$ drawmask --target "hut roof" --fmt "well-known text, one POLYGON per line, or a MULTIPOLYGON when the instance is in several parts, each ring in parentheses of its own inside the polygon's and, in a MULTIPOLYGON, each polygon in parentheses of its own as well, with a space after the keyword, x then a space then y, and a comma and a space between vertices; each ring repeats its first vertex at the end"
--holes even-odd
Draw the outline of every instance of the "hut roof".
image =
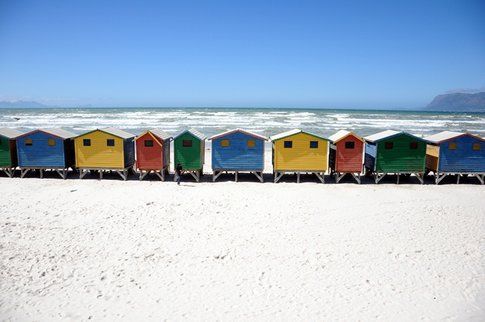
POLYGON ((160 129, 152 129, 148 131, 152 133, 163 140, 166 140, 172 138, 172 136, 160 129))
POLYGON ((63 139, 67 139, 76 137, 76 134, 72 133, 72 132, 61 129, 36 129, 25 133, 23 133, 18 137, 21 137, 29 135, 36 132, 43 132, 63 139))
POLYGON ((183 131, 174 137, 174 139, 176 139, 182 135, 186 133, 189 133, 193 135, 201 140, 205 140, 206 138, 206 136, 202 133, 197 130, 193 129, 188 129, 183 131))
POLYGON ((287 137, 292 136, 299 133, 303 133, 328 141, 328 139, 321 136, 306 132, 300 129, 296 129, 292 130, 284 132, 272 136, 269 138, 273 141, 279 140, 287 137))
POLYGON ((423 141, 424 141, 424 139, 415 135, 402 131, 388 130, 387 130, 368 136, 364 137, 364 140, 370 142, 374 143, 385 139, 388 139, 395 136, 402 135, 407 135, 413 137, 418 140, 423 141))
POLYGON ((443 131, 432 135, 428 136, 424 138, 426 141, 437 144, 459 137, 467 135, 474 137, 480 140, 485 141, 485 139, 475 135, 469 133, 465 133, 448 131, 443 131))
POLYGON ((0 136, 3 136, 10 139, 13 139, 17 137, 22 135, 24 133, 17 130, 8 128, 0 128, 0 136))
POLYGON ((336 143, 348 136, 351 135, 352 135, 361 141, 363 141, 363 139, 361 137, 350 131, 345 130, 341 130, 337 132, 329 137, 328 139, 333 142, 336 143))
POLYGON ((217 139, 218 138, 234 133, 239 132, 253 137, 257 139, 266 140, 268 140, 269 139, 264 136, 260 136, 262 135, 257 134, 241 129, 237 128, 237 129, 226 131, 215 135, 209 138, 209 140, 217 139))
POLYGON ((76 137, 81 137, 90 133, 97 131, 99 131, 107 133, 123 139, 126 139, 135 137, 135 135, 131 133, 116 128, 108 127, 109 128, 96 129, 79 135, 76 137))

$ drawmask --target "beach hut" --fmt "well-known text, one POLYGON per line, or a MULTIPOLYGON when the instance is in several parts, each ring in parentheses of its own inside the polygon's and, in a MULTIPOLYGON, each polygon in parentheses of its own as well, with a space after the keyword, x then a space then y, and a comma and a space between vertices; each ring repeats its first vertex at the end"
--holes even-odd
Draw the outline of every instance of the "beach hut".
POLYGON ((329 142, 326 138, 297 129, 289 131, 285 132, 269 137, 272 141, 273 158, 274 182, 278 182, 283 175, 289 173, 296 173, 297 177, 297 182, 300 182, 300 173, 310 173, 315 174, 320 181, 324 184, 324 174, 328 169, 328 150, 329 142))
POLYGON ((37 129, 21 135, 16 138, 18 165, 21 170, 21 175, 22 179, 30 170, 39 170, 41 179, 43 176, 43 172, 47 170, 52 170, 58 173, 63 179, 67 179, 67 174, 70 168, 74 167, 74 151, 72 138, 75 137, 75 134, 61 129, 37 129))
POLYGON ((399 178, 401 174, 408 175, 415 174, 419 181, 423 184, 423 176, 425 171, 426 141, 423 139, 405 132, 387 130, 365 137, 365 152, 364 165, 367 172, 374 174, 376 183, 380 182, 387 174, 397 174, 397 183, 399 183, 399 178))
POLYGON ((460 177, 464 175, 476 176, 481 183, 484 184, 485 174, 485 139, 469 133, 464 133, 444 131, 424 138, 428 143, 426 153, 426 169, 433 172, 435 176, 435 181, 437 185, 441 181, 448 175, 457 175, 457 183, 459 183, 460 177))
POLYGON ((154 129, 147 131, 135 138, 136 154, 136 167, 139 173, 140 181, 148 174, 152 172, 155 173, 163 182, 165 179, 165 174, 168 173, 170 162, 170 142, 172 138, 170 135, 159 129, 154 129))
POLYGON ((236 183, 238 180, 238 172, 248 172, 252 173, 263 183, 264 155, 264 143, 267 139, 266 137, 240 129, 235 129, 215 135, 208 139, 212 141, 212 158, 213 182, 224 172, 234 172, 236 183))
POLYGON ((74 138, 75 146, 76 166, 80 171, 80 178, 82 178, 91 171, 98 171, 101 180, 104 171, 114 171, 119 174, 122 179, 126 180, 128 175, 128 171, 134 164, 135 158, 134 139, 135 135, 119 129, 111 128, 103 128, 94 130, 80 135, 74 138))
POLYGON ((0 171, 6 172, 7 176, 12 177, 17 166, 17 159, 16 138, 24 133, 13 129, 5 128, 0 128, 0 171))
POLYGON ((182 172, 192 175, 195 180, 199 182, 203 172, 205 153, 205 142, 206 136, 200 132, 194 129, 190 129, 182 132, 174 137, 174 168, 179 164, 182 168, 182 172))
POLYGON ((329 162, 330 168, 335 175, 336 184, 346 175, 350 174, 360 185, 361 181, 361 175, 363 168, 364 142, 363 138, 350 131, 341 130, 329 137, 329 139, 332 143, 329 150, 329 162))

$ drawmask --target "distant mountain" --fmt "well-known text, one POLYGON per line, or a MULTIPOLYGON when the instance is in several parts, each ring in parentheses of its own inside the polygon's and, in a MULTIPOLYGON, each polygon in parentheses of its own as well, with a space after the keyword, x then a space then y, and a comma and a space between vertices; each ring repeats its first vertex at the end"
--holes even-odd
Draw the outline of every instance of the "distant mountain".
POLYGON ((20 100, 18 101, 0 101, 0 108, 38 108, 49 107, 45 105, 34 101, 24 101, 20 100))
POLYGON ((476 93, 456 93, 444 94, 436 96, 431 103, 428 104, 426 108, 428 110, 435 111, 472 112, 485 112, 485 92, 480 92, 476 93))

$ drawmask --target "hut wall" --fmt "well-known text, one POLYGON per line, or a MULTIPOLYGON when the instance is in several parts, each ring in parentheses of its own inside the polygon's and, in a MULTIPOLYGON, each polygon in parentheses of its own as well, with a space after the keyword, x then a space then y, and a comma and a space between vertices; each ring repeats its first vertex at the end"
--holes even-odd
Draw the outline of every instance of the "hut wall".
POLYGON ((183 170, 198 170, 202 169, 203 165, 204 147, 204 142, 198 138, 187 132, 181 135, 174 140, 174 166, 181 163, 183 170), (191 147, 183 147, 183 140, 189 140, 193 143, 191 147))
POLYGON ((75 138, 75 147, 76 167, 83 168, 95 168, 118 169, 124 168, 124 160, 123 139, 101 131, 94 131, 75 138), (107 146, 107 139, 113 139, 115 142, 115 146, 107 146), (83 141, 85 139, 91 139, 91 146, 84 146, 83 141))
POLYGON ((398 136, 391 137, 378 142, 377 145, 376 172, 424 172, 425 168, 426 144, 423 140, 418 140, 414 137, 403 134, 398 136), (386 149, 386 143, 393 143, 392 149, 386 149), (411 143, 416 143, 418 148, 414 149, 411 148, 411 143))
POLYGON ((360 173, 362 171, 363 161, 363 149, 364 145, 362 141, 354 136, 350 135, 340 141, 336 145, 336 163, 335 168, 337 172, 356 172, 360 173), (353 142, 355 146, 351 149, 346 147, 346 142, 353 142))
POLYGON ((469 173, 477 172, 481 173, 485 172, 485 142, 470 136, 463 136, 454 140, 443 142, 440 147, 439 166, 439 171, 446 172, 471 172, 469 173), (473 144, 477 144, 481 147, 479 150, 473 150, 473 144), (455 143, 457 148, 453 150, 450 149, 450 143, 455 143))
POLYGON ((131 167, 134 165, 135 159, 135 153, 134 138, 123 139, 123 144, 124 164, 124 168, 131 167))
POLYGON ((328 160, 327 156, 328 152, 328 141, 305 133, 299 133, 294 135, 274 141, 273 144, 273 162, 274 170, 279 171, 316 171, 323 172, 327 171, 328 165, 328 160), (284 148, 284 141, 292 141, 292 148, 284 148), (310 148, 310 141, 318 141, 318 148, 310 148))
POLYGON ((428 169, 432 171, 437 171, 438 166, 439 154, 440 147, 435 145, 428 144, 426 150, 426 169, 428 169))
POLYGON ((12 160, 11 145, 11 141, 10 139, 6 137, 0 136, 0 167, 8 167, 12 166, 12 160))
POLYGON ((230 170, 253 171, 263 171, 264 167, 264 140, 239 132, 235 132, 213 140, 212 143, 212 169, 217 170, 230 170), (223 140, 229 140, 229 146, 223 147, 221 144, 223 140), (248 141, 250 140, 254 141, 254 147, 248 147, 248 141))
POLYGON ((377 145, 367 142, 365 143, 365 147, 364 164, 365 168, 371 171, 375 171, 375 164, 377 152, 377 145))
POLYGON ((161 142, 148 133, 146 133, 135 141, 136 147, 136 164, 138 169, 145 170, 159 170, 163 168, 163 161, 162 146, 156 141, 161 142), (154 145, 150 147, 145 146, 145 141, 152 140, 154 145))
POLYGON ((18 162, 20 167, 67 167, 65 156, 64 140, 58 137, 39 131, 17 138, 17 148, 18 162), (52 146, 48 144, 49 140, 50 139, 54 140, 55 144, 52 146), (26 145, 26 140, 32 140, 32 145, 26 145))

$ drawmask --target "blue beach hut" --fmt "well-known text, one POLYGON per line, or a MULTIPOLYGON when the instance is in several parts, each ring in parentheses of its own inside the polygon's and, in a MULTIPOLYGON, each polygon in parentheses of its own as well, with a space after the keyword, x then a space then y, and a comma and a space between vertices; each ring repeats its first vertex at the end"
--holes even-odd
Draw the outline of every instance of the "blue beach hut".
POLYGON ((468 175, 477 177, 481 184, 484 184, 485 174, 485 139, 469 133, 464 133, 444 131, 424 138, 428 143, 426 153, 426 165, 427 171, 432 171, 435 176, 435 181, 437 185, 441 181, 448 175, 457 175, 457 183, 459 183, 460 177, 464 175, 468 175))
POLYGON ((248 172, 252 173, 263 183, 264 155, 264 143, 267 139, 266 137, 240 129, 235 129, 218 134, 208 139, 212 141, 212 158, 213 182, 224 172, 234 172, 236 183, 238 180, 238 172, 248 172))
POLYGON ((22 179, 30 170, 39 170, 41 179, 43 176, 43 171, 48 170, 54 170, 64 179, 66 179, 69 168, 73 168, 74 162, 74 145, 72 139, 76 134, 60 129, 38 129, 24 134, 16 138, 17 153, 18 159, 18 165, 21 170, 21 175, 22 179))

